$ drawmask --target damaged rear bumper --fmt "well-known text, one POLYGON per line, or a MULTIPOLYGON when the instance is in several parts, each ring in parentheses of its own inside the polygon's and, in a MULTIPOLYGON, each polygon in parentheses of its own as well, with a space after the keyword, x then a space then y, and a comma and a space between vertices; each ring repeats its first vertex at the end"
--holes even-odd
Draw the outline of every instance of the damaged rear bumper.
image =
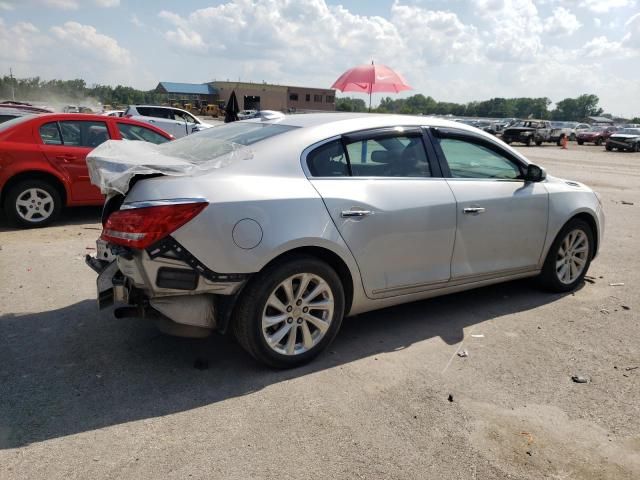
POLYGON ((235 274, 219 274, 208 270, 195 259, 180 245, 173 241, 160 251, 155 246, 147 250, 131 250, 118 247, 113 249, 113 260, 105 260, 87 255, 84 262, 98 274, 96 282, 98 307, 102 309, 121 304, 114 312, 116 317, 146 317, 154 319, 160 329, 172 335, 189 336, 204 336, 216 328, 225 331, 236 295, 245 283, 249 275, 235 274))

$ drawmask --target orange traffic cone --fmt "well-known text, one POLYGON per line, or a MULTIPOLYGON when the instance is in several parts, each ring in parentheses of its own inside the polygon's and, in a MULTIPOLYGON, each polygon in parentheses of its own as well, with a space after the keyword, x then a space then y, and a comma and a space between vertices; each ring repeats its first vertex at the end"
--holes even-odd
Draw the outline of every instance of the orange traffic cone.
POLYGON ((566 135, 564 135, 561 142, 562 147, 560 148, 564 149, 567 149, 568 140, 566 135))

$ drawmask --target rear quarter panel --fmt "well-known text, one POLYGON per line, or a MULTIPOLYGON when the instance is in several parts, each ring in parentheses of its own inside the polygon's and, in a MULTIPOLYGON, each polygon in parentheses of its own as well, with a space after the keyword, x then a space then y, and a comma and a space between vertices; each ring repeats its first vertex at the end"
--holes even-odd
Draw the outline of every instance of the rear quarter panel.
POLYGON ((137 182, 127 196, 127 202, 167 198, 204 198, 211 204, 194 219, 171 235, 209 268, 219 273, 256 273, 274 258, 295 248, 313 246, 325 248, 338 255, 345 263, 351 272, 355 295, 362 290, 357 266, 349 250, 332 221, 320 196, 305 177, 279 177, 240 175, 230 175, 217 172, 197 177, 163 177, 137 182), (258 223, 261 229, 261 241, 253 248, 240 248, 233 239, 234 228, 242 219, 251 219, 258 223))

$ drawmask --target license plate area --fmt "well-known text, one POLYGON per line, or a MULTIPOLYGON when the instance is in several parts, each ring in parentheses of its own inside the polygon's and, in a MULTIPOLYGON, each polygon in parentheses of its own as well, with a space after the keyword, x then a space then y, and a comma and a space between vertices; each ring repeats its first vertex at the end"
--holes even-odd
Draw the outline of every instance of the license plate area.
POLYGON ((116 260, 116 256, 112 254, 111 250, 108 246, 107 242, 99 238, 96 242, 96 258, 100 260, 104 260, 110 262, 116 260))

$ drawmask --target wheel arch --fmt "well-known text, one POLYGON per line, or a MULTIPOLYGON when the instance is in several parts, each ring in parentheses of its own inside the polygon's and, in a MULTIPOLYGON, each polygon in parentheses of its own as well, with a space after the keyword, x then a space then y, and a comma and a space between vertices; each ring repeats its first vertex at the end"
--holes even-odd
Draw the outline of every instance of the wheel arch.
POLYGON ((39 180, 48 182, 57 190, 60 195, 63 205, 67 205, 68 198, 69 198, 67 189, 65 183, 60 178, 53 174, 48 172, 37 170, 31 170, 29 171, 23 171, 16 174, 7 180, 0 193, 0 206, 4 206, 7 194, 14 186, 23 181, 28 180, 39 180))
POLYGON ((592 214, 583 211, 572 216, 565 224, 575 219, 579 219, 586 222, 590 227, 593 235, 594 241, 594 245, 592 258, 595 258, 599 248, 599 232, 597 222, 595 218, 592 214))
POLYGON ((331 250, 324 247, 316 246, 303 246, 291 249, 281 253, 269 261, 263 268, 266 268, 272 264, 285 261, 289 258, 301 255, 305 255, 314 257, 326 263, 334 269, 338 275, 343 285, 345 297, 345 317, 351 308, 353 302, 354 292, 354 280, 350 270, 346 262, 338 254, 331 250))

